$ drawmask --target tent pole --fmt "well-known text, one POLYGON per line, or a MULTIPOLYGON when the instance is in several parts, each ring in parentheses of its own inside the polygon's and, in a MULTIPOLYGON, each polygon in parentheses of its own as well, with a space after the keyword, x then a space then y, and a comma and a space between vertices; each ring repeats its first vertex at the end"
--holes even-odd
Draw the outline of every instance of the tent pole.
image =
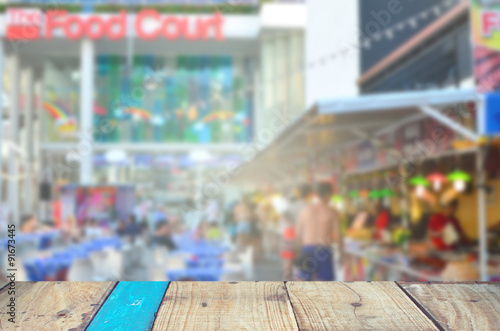
POLYGON ((486 202, 485 173, 483 167, 485 166, 483 161, 485 156, 485 150, 483 146, 479 146, 477 154, 477 165, 478 199, 478 209, 479 243, 479 261, 480 281, 488 281, 487 265, 488 257, 487 237, 486 220, 486 202))
MULTIPOLYGON (((479 143, 477 157, 477 168, 478 194, 478 213, 479 247, 479 261, 480 281, 487 281, 488 279, 487 265, 488 261, 487 232, 486 225, 487 221, 486 208, 486 179, 484 166, 486 166, 485 161, 486 151, 481 141, 479 143)), ((484 137, 486 130, 486 105, 484 95, 481 95, 477 103, 477 132, 480 137, 484 137)))

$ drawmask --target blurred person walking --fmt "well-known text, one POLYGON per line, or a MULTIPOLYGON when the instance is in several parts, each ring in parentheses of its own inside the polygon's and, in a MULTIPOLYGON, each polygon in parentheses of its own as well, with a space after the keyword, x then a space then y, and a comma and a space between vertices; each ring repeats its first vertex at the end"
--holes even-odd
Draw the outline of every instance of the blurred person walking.
POLYGON ((157 204, 150 212, 147 219, 147 223, 148 231, 150 234, 154 234, 157 224, 167 219, 167 217, 163 207, 161 205, 157 204))
POLYGON ((299 216, 304 207, 306 206, 310 199, 313 191, 312 187, 308 184, 302 184, 297 188, 295 193, 291 200, 288 211, 292 221, 295 226, 298 222, 299 216))
POLYGON ((259 221, 257 217, 256 210, 256 205, 253 203, 250 204, 251 209, 250 228, 250 243, 253 249, 254 262, 259 262, 263 261, 263 253, 262 236, 262 232, 259 226, 259 221))
POLYGON ((64 238, 64 242, 68 244, 72 243, 76 243, 80 241, 82 237, 82 232, 80 228, 78 228, 76 219, 73 215, 69 215, 66 220, 67 221, 63 223, 62 228, 64 238))
POLYGON ((235 244, 237 239, 237 235, 235 219, 234 214, 234 209, 237 203, 238 202, 233 202, 229 204, 224 212, 224 217, 223 224, 225 228, 226 228, 229 234, 229 237, 232 244, 235 244))
POLYGON ((320 183, 317 190, 318 198, 318 202, 307 204, 300 214, 296 229, 297 238, 301 248, 300 256, 297 261, 300 268, 300 279, 309 281, 313 279, 314 274, 316 280, 323 281, 331 281, 335 280, 334 262, 333 264, 334 251, 331 246, 333 241, 338 244, 341 262, 343 257, 343 244, 340 229, 340 220, 337 212, 329 205, 332 192, 331 185, 327 183, 320 183))
POLYGON ((178 247, 177 246, 173 240, 172 238, 172 234, 170 226, 167 220, 163 219, 156 223, 156 227, 154 235, 154 243, 161 246, 165 246, 168 250, 174 250, 178 247))
POLYGON ((135 243, 137 237, 141 237, 143 233, 143 228, 139 222, 138 223, 136 217, 134 214, 130 214, 128 218, 126 233, 126 236, 130 238, 130 243, 135 243))
POLYGON ((292 280, 293 272, 293 263, 296 257, 297 246, 295 230, 295 225, 291 213, 287 212, 282 217, 283 226, 282 233, 282 244, 281 257, 283 265, 283 280, 292 280))
POLYGON ((280 241, 279 224, 279 215, 275 208, 274 200, 276 196, 272 184, 266 183, 261 190, 261 198, 257 207, 257 213, 262 233, 263 248, 265 257, 269 259, 275 258, 279 258, 279 245, 280 241), (276 238, 276 234, 278 234, 278 238, 276 238))
POLYGON ((237 242, 238 248, 242 249, 247 247, 250 243, 251 227, 251 221, 252 213, 251 206, 249 202, 247 197, 243 197, 241 201, 235 206, 234 211, 234 219, 236 224, 237 238, 237 242))
POLYGON ((293 274, 293 263, 297 255, 297 249, 298 251, 295 229, 301 212, 307 204, 313 190, 309 184, 302 184, 294 191, 290 199, 290 202, 287 211, 281 216, 282 228, 282 244, 281 257, 283 264, 283 280, 292 280, 293 274))
POLYGON ((123 220, 120 220, 116 228, 116 233, 119 237, 123 237, 127 235, 127 222, 123 220))

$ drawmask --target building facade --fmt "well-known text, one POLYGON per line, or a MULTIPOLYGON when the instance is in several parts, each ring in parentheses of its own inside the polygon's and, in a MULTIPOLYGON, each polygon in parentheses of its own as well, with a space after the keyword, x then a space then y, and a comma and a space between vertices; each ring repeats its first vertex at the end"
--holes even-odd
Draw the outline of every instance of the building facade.
POLYGON ((364 40, 366 41, 361 49, 360 60, 361 75, 357 81, 361 94, 446 88, 473 87, 472 54, 470 43, 469 2, 450 0, 437 3, 433 1, 389 1, 385 0, 369 1, 360 0, 360 30, 365 32, 364 40), (398 4, 394 9, 391 4, 398 4))
MULTIPOLYGON (((62 3, 55 7, 41 3, 28 6, 8 5, 0 16, 0 36, 3 41, 2 60, 8 98, 9 119, 5 123, 9 128, 9 137, 14 145, 35 140, 37 144, 28 148, 38 163, 37 178, 8 184, 9 205, 15 210, 20 205, 32 206, 33 202, 15 202, 23 185, 33 188, 36 181, 61 181, 90 185, 101 183, 159 183, 164 192, 167 184, 165 178, 194 177, 181 171, 196 167, 199 150, 209 154, 210 162, 216 167, 231 160, 238 162, 242 144, 251 144, 259 131, 266 126, 271 114, 276 112, 293 117, 305 108, 303 67, 305 11, 303 3, 269 3, 261 5, 255 1, 243 1, 233 4, 222 3, 214 8, 201 3, 197 6, 177 4, 175 8, 156 6, 123 7, 110 5, 76 10, 68 4, 62 3), (31 72, 27 79, 23 72, 31 72)), ((9 173, 28 172, 22 165, 25 160, 8 161, 9 173)))

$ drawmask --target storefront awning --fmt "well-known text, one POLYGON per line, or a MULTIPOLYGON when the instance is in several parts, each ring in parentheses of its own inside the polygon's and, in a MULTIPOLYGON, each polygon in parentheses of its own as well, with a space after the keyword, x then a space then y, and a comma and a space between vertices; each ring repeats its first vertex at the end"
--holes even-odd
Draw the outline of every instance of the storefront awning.
MULTIPOLYGON (((393 130, 405 124, 414 122, 427 117, 434 117, 444 109, 472 102, 477 101, 477 95, 473 89, 454 89, 446 90, 416 91, 369 95, 341 99, 321 100, 280 132, 273 141, 260 151, 248 164, 249 171, 253 171, 252 167, 274 162, 281 163, 294 160, 305 159, 314 155, 318 155, 365 140, 369 140, 379 134, 393 130)), ((469 138, 476 135, 444 116, 435 119, 448 127, 456 125, 455 129, 463 129, 464 137, 469 138)), ((256 138, 260 137, 257 131, 256 138)))

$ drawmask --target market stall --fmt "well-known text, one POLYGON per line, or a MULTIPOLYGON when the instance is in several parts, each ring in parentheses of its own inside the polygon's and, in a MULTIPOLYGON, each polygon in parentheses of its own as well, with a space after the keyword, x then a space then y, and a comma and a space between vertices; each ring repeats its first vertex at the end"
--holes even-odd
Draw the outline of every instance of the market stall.
POLYGON ((348 279, 374 278, 380 268, 395 271, 393 278, 413 280, 431 280, 447 278, 488 280, 496 278, 500 272, 495 261, 498 243, 493 231, 500 223, 498 206, 499 174, 498 155, 500 151, 493 138, 487 139, 480 135, 483 112, 476 94, 472 90, 437 90, 360 96, 355 98, 320 101, 284 130, 248 164, 244 172, 251 174, 256 168, 279 163, 283 170, 299 180, 320 181, 328 179, 334 183, 336 195, 331 202, 340 210, 347 229, 346 235, 354 245, 346 248, 350 263, 346 267, 348 279), (305 167, 297 165, 297 160, 306 160, 308 171, 306 176, 293 176, 305 167))

